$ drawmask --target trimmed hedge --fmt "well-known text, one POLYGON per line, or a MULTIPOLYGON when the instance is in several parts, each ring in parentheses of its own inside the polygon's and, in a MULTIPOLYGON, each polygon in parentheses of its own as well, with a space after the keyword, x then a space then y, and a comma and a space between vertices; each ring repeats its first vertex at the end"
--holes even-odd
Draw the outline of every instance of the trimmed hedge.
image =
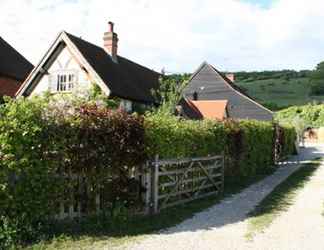
POLYGON ((250 120, 245 120, 238 122, 232 121, 228 121, 225 123, 227 128, 227 135, 226 152, 228 160, 225 174, 229 177, 237 178, 256 175, 257 174, 266 172, 274 166, 274 128, 273 123, 250 120), (236 133, 234 137, 232 133, 236 133))
POLYGON ((225 133, 223 124, 210 121, 202 121, 182 120, 174 116, 164 115, 148 115, 145 120, 145 129, 146 151, 149 158, 154 158, 155 155, 159 155, 160 158, 174 158, 202 156, 213 155, 221 153, 224 149, 225 141, 225 133))
MULTIPOLYGON (((260 121, 248 120, 237 121, 229 120, 223 123, 212 121, 198 121, 184 120, 173 116, 161 115, 148 115, 145 122, 146 150, 149 158, 154 158, 154 155, 158 154, 160 158, 176 158, 215 155, 224 152, 227 160, 226 173, 226 177, 244 177, 266 172, 273 168, 274 164, 274 152, 276 135, 274 123, 260 121)), ((284 139, 284 145, 282 145, 281 157, 289 155, 295 152, 295 144, 296 134, 294 128, 286 126, 282 128, 284 139)))
POLYGON ((281 147, 281 158, 285 158, 288 156, 296 153, 296 147, 295 143, 297 139, 297 136, 296 131, 294 126, 290 125, 280 125, 280 127, 282 131, 281 136, 282 138, 279 139, 281 147))

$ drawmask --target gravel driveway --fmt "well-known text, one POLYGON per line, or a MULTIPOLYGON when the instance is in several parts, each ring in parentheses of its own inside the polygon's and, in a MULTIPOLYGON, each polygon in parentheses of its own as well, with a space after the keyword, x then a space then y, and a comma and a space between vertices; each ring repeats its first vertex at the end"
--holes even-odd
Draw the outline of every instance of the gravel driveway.
POLYGON ((185 221, 176 226, 149 236, 148 238, 127 247, 127 249, 136 250, 145 250, 180 249, 186 250, 193 249, 223 249, 273 249, 277 250, 282 249, 324 249, 324 220, 321 214, 323 210, 324 192, 324 166, 317 170, 311 180, 299 194, 296 198, 296 202, 288 211, 278 218, 274 222, 263 234, 258 234, 252 241, 247 241, 245 235, 247 231, 247 227, 246 214, 252 210, 272 189, 300 167, 299 162, 306 161, 319 156, 324 156, 324 145, 309 144, 306 148, 302 149, 299 156, 294 157, 280 167, 274 174, 242 191, 241 193, 225 199, 220 203, 204 211, 197 214, 192 218, 185 221))

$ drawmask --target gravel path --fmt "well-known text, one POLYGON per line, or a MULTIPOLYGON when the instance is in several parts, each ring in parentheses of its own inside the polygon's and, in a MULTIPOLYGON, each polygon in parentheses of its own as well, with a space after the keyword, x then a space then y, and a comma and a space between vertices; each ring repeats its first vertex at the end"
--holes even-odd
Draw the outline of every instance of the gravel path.
POLYGON ((287 213, 284 214, 273 223, 264 234, 257 235, 252 242, 247 241, 245 237, 247 229, 246 214, 251 211, 254 207, 282 181, 299 168, 299 161, 303 162, 319 156, 324 156, 324 145, 308 145, 307 148, 302 149, 300 155, 283 164, 274 174, 242 191, 241 193, 225 199, 220 203, 204 211, 197 214, 192 218, 185 221, 176 226, 149 236, 148 238, 127 247, 127 249, 136 250, 144 250, 181 249, 185 250, 194 249, 204 250, 213 249, 228 249, 232 250, 237 249, 297 249, 324 249, 324 232, 323 228, 324 222, 321 214, 323 209, 324 191, 324 183, 320 182, 324 175, 324 167, 318 169, 311 180, 297 197, 296 202, 287 213))

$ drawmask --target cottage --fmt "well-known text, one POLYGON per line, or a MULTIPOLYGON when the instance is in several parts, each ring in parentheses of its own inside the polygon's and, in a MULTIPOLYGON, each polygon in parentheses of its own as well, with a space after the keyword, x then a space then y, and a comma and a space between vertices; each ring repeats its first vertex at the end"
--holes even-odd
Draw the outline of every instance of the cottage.
POLYGON ((16 92, 19 88, 25 79, 32 70, 34 66, 27 60, 17 51, 2 38, 0 36, 0 97, 5 96, 9 96, 14 97, 16 92))
POLYGON ((233 74, 225 76, 212 66, 205 61, 191 77, 187 87, 184 90, 184 98, 180 103, 183 115, 186 117, 193 119, 213 118, 220 120, 225 118, 240 119, 251 119, 267 121, 272 121, 273 117, 272 112, 258 103, 250 97, 243 93, 241 89, 233 83, 234 79, 234 75, 233 74))
POLYGON ((114 31, 114 23, 108 22, 108 32, 104 32, 102 48, 64 31, 61 32, 50 47, 48 51, 26 80, 19 90, 16 96, 27 96, 40 94, 45 92, 49 92, 53 94, 60 93, 82 93, 82 91, 90 89, 93 84, 97 84, 103 92, 110 97, 117 97, 121 99, 121 104, 130 112, 134 103, 139 104, 149 105, 155 102, 151 90, 157 88, 159 75, 158 73, 118 55, 118 36, 114 31))

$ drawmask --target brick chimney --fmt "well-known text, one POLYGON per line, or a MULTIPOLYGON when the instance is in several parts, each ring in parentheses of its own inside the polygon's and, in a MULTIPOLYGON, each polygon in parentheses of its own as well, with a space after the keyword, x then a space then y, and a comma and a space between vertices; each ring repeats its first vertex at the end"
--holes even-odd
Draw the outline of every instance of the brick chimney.
POLYGON ((226 76, 231 82, 234 82, 235 81, 235 77, 234 73, 227 73, 226 76))
POLYGON ((107 52, 111 57, 113 61, 117 63, 117 58, 118 40, 118 36, 114 31, 114 23, 110 21, 108 23, 108 32, 105 32, 104 35, 103 39, 104 41, 104 47, 107 52))

